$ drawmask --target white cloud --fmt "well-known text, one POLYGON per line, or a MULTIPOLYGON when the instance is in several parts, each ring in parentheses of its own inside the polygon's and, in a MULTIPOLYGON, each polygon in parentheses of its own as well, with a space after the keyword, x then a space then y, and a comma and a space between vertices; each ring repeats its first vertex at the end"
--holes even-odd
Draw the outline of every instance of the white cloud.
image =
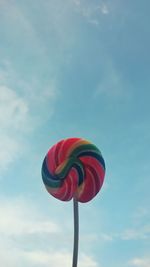
POLYGON ((81 2, 80 0, 74 0, 72 1, 76 4, 74 5, 80 6, 81 2))
POLYGON ((113 241, 114 238, 113 235, 104 233, 103 232, 100 236, 103 241, 113 241))
POLYGON ((140 223, 140 222, 144 220, 142 219, 149 221, 150 217, 150 212, 149 208, 145 206, 143 207, 144 206, 139 206, 136 210, 133 215, 133 217, 136 223, 140 223))
POLYGON ((98 263, 99 262, 97 262, 92 258, 89 256, 83 254, 83 256, 81 253, 81 260, 79 260, 79 266, 84 267, 100 267, 98 263))
MULTIPOLYGON (((12 248, 6 251, 5 251, 3 247, 0 252, 1 264, 6 267, 12 267, 21 266, 23 267, 28 265, 28 266, 32 267, 36 266, 39 267, 43 267, 43 265, 46 267, 52 266, 54 267, 71 266, 72 260, 72 254, 68 252, 62 251, 54 251, 50 250, 45 252, 43 251, 38 250, 30 251, 24 251, 20 249, 16 249, 12 248)), ((98 263, 92 258, 83 254, 82 253, 78 261, 78 265, 81 267, 99 267, 98 263)))
POLYGON ((25 100, 21 97, 12 89, 6 86, 0 86, 0 123, 1 127, 0 132, 0 170, 4 169, 20 155, 20 153, 22 146, 20 139, 19 141, 20 134, 26 132, 27 128, 27 125, 29 117, 28 110, 28 106, 25 100))
POLYGON ((150 258, 141 258, 137 257, 137 258, 132 259, 129 263, 130 266, 141 267, 149 267, 150 265, 150 258))
POLYGON ((22 145, 16 138, 11 137, 11 133, 10 135, 5 133, 0 133, 0 172, 6 170, 10 163, 11 163, 17 159, 19 157, 22 145))
POLYGON ((149 240, 150 238, 150 226, 149 224, 145 224, 145 225, 133 228, 129 228, 122 231, 123 232, 109 233, 103 233, 98 237, 104 241, 114 241, 118 240, 125 241, 132 241, 149 240))
MULTIPOLYGON (((68 252, 48 252, 34 251, 36 252, 28 253, 27 257, 28 256, 31 260, 31 262, 38 264, 40 263, 39 267, 40 266, 42 266, 41 264, 44 264, 44 266, 51 266, 55 267, 55 266, 59 267, 64 266, 70 266, 72 261, 72 254, 68 252)), ((98 263, 89 256, 87 256, 83 254, 81 254, 81 256, 79 259, 79 266, 84 267, 98 267, 98 263)))
POLYGON ((101 12, 106 15, 109 14, 109 9, 107 5, 105 4, 103 4, 100 8, 101 12))
MULTIPOLYGON (((63 241, 62 237, 67 238, 68 232, 62 227, 61 222, 57 223, 48 218, 44 215, 42 215, 40 210, 33 203, 21 197, 13 199, 0 198, 0 212, 1 216, 0 225, 0 253, 1 265, 6 267, 25 266, 39 266, 37 267, 48 266, 58 267, 65 266, 70 266, 72 261, 72 244, 64 249, 63 241)), ((84 253, 79 253, 79 266, 84 267, 98 267, 98 263, 89 255, 85 255, 84 253)))
POLYGON ((58 88, 56 84, 55 79, 51 79, 48 85, 44 85, 43 88, 41 82, 34 78, 31 83, 27 83, 19 78, 13 69, 12 65, 9 61, 5 61, 0 69, 0 133, 0 173, 7 169, 11 163, 15 162, 25 151, 29 142, 29 134, 34 132, 44 122, 51 118, 54 112, 54 105, 59 95, 58 88))
POLYGON ((107 65, 105 66, 103 75, 101 81, 100 81, 96 90, 96 95, 104 95, 108 97, 119 97, 123 95, 124 95, 124 83, 122 78, 118 71, 115 68, 112 63, 108 62, 107 61, 107 65))
MULTIPOLYGON (((18 43, 23 40, 21 39, 24 38, 30 40, 30 45, 31 47, 31 42, 34 43, 35 47, 33 48, 36 48, 36 44, 38 44, 40 43, 40 53, 43 49, 42 42, 41 43, 40 40, 34 29, 34 28, 30 22, 30 21, 29 17, 25 15, 24 9, 21 8, 19 4, 18 6, 17 3, 10 1, 3 1, 1 0, 0 3, 0 14, 1 18, 5 25, 5 34, 6 36, 9 35, 9 40, 13 41, 14 37, 15 38, 19 39, 17 41, 18 43), (10 29, 13 28, 13 31, 10 29)), ((26 41, 26 45, 28 46, 28 44, 26 41)))
POLYGON ((28 113, 28 106, 24 99, 18 96, 16 92, 12 89, 7 87, 8 86, 0 86, 0 119, 1 129, 3 130, 8 129, 13 131, 15 129, 19 130, 19 131, 23 129, 24 131, 27 119, 28 113))
POLYGON ((82 2, 78 0, 74 0, 73 2, 76 7, 77 11, 86 19, 88 23, 95 24, 93 25, 97 26, 101 23, 100 22, 101 15, 108 15, 110 12, 109 8, 106 3, 102 3, 99 5, 95 4, 94 2, 90 2, 82 1, 82 2))
POLYGON ((47 233, 58 233, 61 231, 60 226, 59 226, 55 223, 39 215, 37 208, 32 205, 33 204, 21 198, 17 198, 19 199, 0 199, 0 212, 1 216, 0 225, 0 233, 4 235, 5 236, 19 235, 47 233))
POLYGON ((145 225, 145 226, 137 228, 133 229, 135 228, 128 229, 124 231, 121 235, 121 238, 124 240, 133 240, 148 239, 150 238, 150 225, 145 225))
MULTIPOLYGON (((54 235, 58 236, 62 232, 61 226, 49 219, 42 215, 40 210, 31 202, 20 197, 20 198, 11 199, 1 198, 0 201, 0 212, 1 216, 0 225, 0 252, 1 264, 6 267, 13 266, 34 266, 35 262, 36 263, 48 262, 46 266, 48 265, 49 256, 48 252, 43 252, 50 247, 55 243, 55 239, 54 235), (41 248, 43 251, 39 251, 40 243, 41 241, 41 248), (45 241, 44 249, 42 245, 45 241), (48 239, 47 241, 46 236, 48 239)), ((52 255, 52 252, 49 253, 52 255)))
POLYGON ((100 95, 112 99, 117 99, 119 98, 130 99, 132 95, 131 96, 131 91, 133 90, 130 90, 131 86, 130 85, 124 78, 121 72, 115 66, 112 60, 106 58, 105 63, 103 68, 103 72, 101 73, 101 77, 99 82, 95 91, 95 95, 94 96, 96 97, 100 95))

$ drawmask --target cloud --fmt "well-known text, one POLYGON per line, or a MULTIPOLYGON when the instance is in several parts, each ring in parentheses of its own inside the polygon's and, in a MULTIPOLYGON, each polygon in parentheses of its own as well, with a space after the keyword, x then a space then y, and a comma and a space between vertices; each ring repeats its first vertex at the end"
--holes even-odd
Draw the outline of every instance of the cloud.
MULTIPOLYGON (((72 254, 67 252, 59 252, 47 253, 39 251, 36 252, 28 254, 28 258, 32 261, 31 262, 38 264, 37 266, 43 266, 44 263, 44 266, 51 266, 55 267, 55 266, 59 267, 64 266, 70 266, 72 261, 72 254)), ((90 257, 83 254, 81 254, 81 256, 79 260, 79 266, 84 267, 98 267, 98 266, 97 262, 90 257)))
POLYGON ((125 90, 125 82, 119 71, 115 68, 114 64, 110 60, 106 60, 106 63, 103 71, 101 80, 100 80, 96 89, 95 95, 102 95, 108 98, 119 98, 125 95, 127 90, 125 90))
MULTIPOLYGON (((15 40, 15 45, 20 44, 24 38, 24 43, 25 43, 27 47, 31 46, 31 42, 34 43, 34 48, 36 51, 37 45, 41 44, 40 45, 40 51, 43 51, 43 48, 42 43, 38 37, 38 36, 32 24, 31 24, 28 16, 26 16, 25 9, 21 8, 21 5, 19 5, 15 2, 9 1, 4 1, 0 0, 0 13, 2 25, 4 24, 5 26, 5 38, 7 37, 12 44, 13 46, 14 42, 14 39, 17 39, 17 44, 15 40), (27 39, 30 42, 26 42, 27 39)), ((32 53, 36 52, 32 50, 32 53)), ((3 30, 2 33, 3 35, 3 30)))
POLYGON ((101 12, 105 15, 109 14, 109 9, 107 5, 106 4, 102 4, 100 7, 101 12))
MULTIPOLYGON (((61 222, 57 223, 43 214, 41 210, 32 202, 28 199, 24 199, 22 196, 17 198, 0 198, 0 212, 1 216, 0 225, 0 251, 1 265, 7 267, 23 266, 28 266, 32 267, 36 266, 40 267, 45 266, 61 267, 62 266, 70 266, 72 261, 72 246, 68 246, 65 248, 61 241, 65 238, 66 240, 68 235, 67 230, 63 229, 61 222)), ((81 253, 79 259, 79 265, 82 267, 98 267, 98 263, 89 255, 85 255, 84 253, 81 253)))
POLYGON ((74 0, 73 2, 76 7, 76 10, 85 18, 87 22, 96 25, 94 26, 98 26, 99 25, 101 21, 100 20, 102 16, 100 15, 108 15, 110 13, 110 9, 106 3, 95 4, 94 2, 89 2, 77 0, 74 0))
MULTIPOLYGON (((45 252, 37 250, 32 251, 32 252, 28 251, 24 251, 19 249, 10 248, 12 249, 6 251, 3 249, 0 251, 1 263, 3 266, 8 267, 22 266, 23 267, 28 265, 28 266, 32 267, 36 266, 39 267, 43 267, 43 265, 46 267, 50 266, 57 267, 67 266, 71 266, 72 260, 72 254, 68 252, 50 251, 45 252)), ((98 263, 89 256, 82 254, 78 262, 80 267, 99 267, 98 263)))
POLYGON ((27 122, 29 118, 28 110, 28 106, 25 100, 21 97, 12 89, 6 86, 0 86, 0 123, 1 127, 0 132, 0 170, 7 168, 7 166, 17 158, 17 154, 20 154, 21 149, 21 142, 19 139, 20 133, 26 131, 27 127, 27 122))
POLYGON ((104 241, 108 241, 109 242, 114 240, 114 238, 112 234, 102 233, 100 236, 100 238, 104 241))
MULTIPOLYGON (((114 232, 110 233, 104 232, 99 235, 95 236, 93 236, 93 241, 101 240, 105 242, 120 241, 134 241, 149 240, 150 236, 150 224, 145 224, 145 225, 133 228, 129 228, 124 230, 121 232, 114 232)), ((91 241, 92 243, 92 238, 91 241)))
POLYGON ((126 229, 122 232, 121 237, 124 240, 142 240, 149 239, 150 237, 150 224, 148 223, 150 218, 150 212, 148 207, 140 205, 140 206, 136 208, 132 215, 133 223, 134 227, 129 227, 131 228, 126 229))
POLYGON ((150 225, 146 225, 144 226, 136 229, 132 228, 134 229, 128 229, 124 231, 121 235, 121 238, 124 240, 136 240, 149 239, 150 235, 150 225))
POLYGON ((0 69, 0 126, 1 124, 0 133, 0 172, 4 171, 24 153, 27 148, 30 139, 28 134, 32 133, 45 122, 53 116, 54 112, 54 106, 56 101, 59 96, 58 88, 56 84, 55 79, 51 79, 48 83, 43 85, 38 79, 33 79, 33 81, 27 83, 26 81, 20 79, 13 69, 12 65, 9 61, 5 61, 0 69))
POLYGON ((129 263, 130 266, 143 267, 149 267, 150 265, 150 258, 137 258, 139 257, 132 259, 129 263))
POLYGON ((80 6, 81 2, 80 0, 73 0, 74 4, 78 6, 80 6))
POLYGON ((17 139, 17 138, 11 136, 11 134, 0 133, 0 172, 2 172, 7 169, 8 166, 18 158, 22 149, 22 145, 17 139))
POLYGON ((19 197, 17 198, 0 198, 0 212, 1 216, 0 225, 0 237, 1 235, 0 244, 0 251, 1 265, 3 262, 3 266, 26 266, 27 263, 30 266, 34 266, 35 263, 39 264, 47 262, 47 266, 51 254, 52 257, 52 250, 49 255, 47 251, 52 245, 55 241, 55 236, 61 235, 61 225, 59 225, 55 222, 40 213, 43 213, 29 200, 19 197))
POLYGON ((149 221, 150 217, 150 213, 149 208, 145 206, 143 207, 144 206, 139 206, 136 210, 133 215, 133 217, 136 223, 140 223, 140 222, 144 220, 142 219, 149 221))
POLYGON ((25 129, 24 125, 26 124, 28 113, 28 106, 24 99, 18 96, 16 92, 12 89, 7 87, 8 86, 0 86, 0 123, 2 128, 0 129, 6 129, 8 128, 13 130, 16 129, 20 131, 20 130, 25 129))
POLYGON ((51 221, 41 217, 38 215, 38 211, 33 206, 31 203, 26 203, 26 205, 24 200, 20 198, 21 199, 17 199, 5 200, 1 199, 0 208, 1 219, 0 222, 0 233, 7 237, 16 236, 38 234, 44 234, 59 233, 61 230, 59 226, 55 223, 51 221))

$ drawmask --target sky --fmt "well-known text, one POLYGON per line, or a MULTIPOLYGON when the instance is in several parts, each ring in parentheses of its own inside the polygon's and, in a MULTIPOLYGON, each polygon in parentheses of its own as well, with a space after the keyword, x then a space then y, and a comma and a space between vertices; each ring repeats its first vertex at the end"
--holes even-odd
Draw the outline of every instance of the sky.
POLYGON ((150 18, 149 14, 150 4, 149 0, 125 0, 92 0, 39 0, 35 1, 23 0, 0 0, 0 265, 7 267, 46 267, 50 266, 54 267, 71 266, 72 258, 73 234, 73 219, 72 202, 62 202, 54 198, 47 193, 44 187, 41 176, 41 168, 43 160, 49 148, 60 140, 69 137, 81 137, 94 143, 101 151, 106 163, 106 174, 104 184, 98 195, 91 201, 85 204, 79 203, 80 236, 79 241, 79 267, 150 267, 150 261, 149 251, 150 245, 150 196, 149 192, 150 184, 150 103, 150 77, 149 73, 150 63, 150 18))

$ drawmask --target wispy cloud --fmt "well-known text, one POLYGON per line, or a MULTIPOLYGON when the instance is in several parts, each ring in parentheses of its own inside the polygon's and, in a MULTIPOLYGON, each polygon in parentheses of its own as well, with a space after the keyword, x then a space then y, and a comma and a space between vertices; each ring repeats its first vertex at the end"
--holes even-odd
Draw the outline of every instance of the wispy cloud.
POLYGON ((115 67, 113 63, 110 59, 106 59, 103 72, 100 80, 96 89, 95 94, 96 96, 101 95, 102 95, 108 98, 118 98, 123 97, 126 95, 128 95, 127 86, 126 88, 126 83, 120 72, 115 67))
POLYGON ((129 266, 142 267, 149 267, 150 265, 150 258, 144 257, 146 258, 142 258, 139 257, 135 258, 130 261, 129 262, 129 266))
POLYGON ((146 220, 149 221, 150 217, 150 212, 149 208, 145 206, 143 207, 144 206, 139 206, 135 211, 133 215, 133 218, 136 223, 140 223, 144 221, 142 220, 146 220))
POLYGON ((73 2, 76 7, 77 11, 85 18, 87 22, 96 25, 94 26, 98 26, 100 23, 101 16, 108 15, 109 15, 110 11, 110 9, 108 5, 102 1, 101 0, 99 4, 93 3, 95 2, 82 1, 78 0, 74 0, 73 2))
POLYGON ((13 129, 21 130, 25 129, 24 125, 26 124, 28 113, 28 106, 24 99, 17 94, 14 89, 9 88, 6 86, 0 86, 0 123, 2 128, 0 129, 7 129, 7 127, 10 129, 15 130, 13 129))
MULTIPOLYGON (((50 266, 57 267, 66 266, 70 266, 72 261, 72 254, 68 252, 54 251, 48 250, 50 251, 44 252, 39 250, 29 251, 23 251, 19 249, 17 249, 17 250, 13 248, 10 250, 5 251, 3 248, 0 253, 1 259, 1 264, 6 267, 10 267, 21 266, 27 266, 27 264, 32 267, 33 266, 42 267, 43 265, 46 267, 50 266)), ((82 254, 80 257, 79 261, 79 265, 82 267, 99 267, 99 265, 94 259, 89 256, 82 254)))
POLYGON ((149 224, 145 224, 145 225, 140 227, 128 228, 126 229, 121 232, 103 233, 101 236, 101 238, 105 241, 119 241, 117 240, 126 241, 132 241, 149 240, 150 238, 150 226, 149 224))
POLYGON ((114 238, 112 234, 104 233, 103 232, 100 236, 100 238, 104 241, 108 241, 109 242, 114 240, 114 238))
MULTIPOLYGON (((63 240, 62 237, 67 238, 67 232, 62 228, 61 223, 57 223, 52 220, 47 218, 39 209, 35 204, 21 197, 13 199, 0 198, 0 212, 1 216, 0 225, 0 252, 1 264, 6 267, 15 266, 27 266, 27 264, 32 267, 36 265, 40 267, 44 265, 45 266, 51 266, 55 267, 62 266, 70 266, 72 259, 72 247, 69 246, 64 249, 64 245, 60 242, 63 240)), ((79 263, 81 267, 98 267, 98 263, 89 255, 86 255, 82 252, 79 258, 79 263)))
MULTIPOLYGON (((8 36, 9 41, 13 44, 14 43, 14 39, 17 38, 17 42, 19 45, 22 41, 23 38, 28 39, 30 47, 31 47, 31 41, 34 45, 34 46, 35 51, 40 44, 40 48, 39 55, 43 49, 43 44, 38 37, 38 36, 28 16, 26 16, 23 8, 22 10, 21 5, 17 4, 15 0, 15 2, 9 1, 2 1, 4 0, 0 1, 0 11, 1 19, 0 17, 1 22, 5 24, 5 33, 6 39, 8 36), (13 26, 14 31, 12 33, 11 29, 13 26)), ((25 42, 27 46, 28 47, 29 47, 27 42, 25 42)), ((32 52, 34 53, 33 49, 32 52)))
POLYGON ((28 203, 22 198, 18 198, 14 199, 1 199, 0 206, 0 212, 1 216, 0 225, 0 232, 3 236, 11 238, 12 236, 16 236, 38 234, 44 234, 59 233, 61 232, 61 228, 55 223, 50 220, 48 220, 38 214, 38 210, 30 202, 28 203))
MULTIPOLYGON (((31 262, 38 264, 41 263, 37 266, 42 266, 41 264, 43 264, 46 266, 66 266, 70 266, 72 261, 72 254, 67 252, 57 252, 49 253, 38 251, 37 252, 33 252, 27 255, 30 258, 31 262)), ((79 259, 79 265, 82 267, 98 267, 98 263, 89 256, 87 256, 83 254, 81 254, 81 256, 79 259)))
POLYGON ((149 239, 150 237, 150 225, 146 225, 140 228, 134 229, 134 228, 132 229, 128 229, 124 231, 121 235, 121 238, 124 240, 136 240, 149 239))
POLYGON ((109 12, 109 7, 105 4, 103 3, 100 7, 101 12, 106 15, 109 14, 110 10, 109 12))
POLYGON ((140 206, 135 209, 132 215, 132 226, 122 231, 121 236, 120 234, 121 239, 126 240, 146 240, 150 239, 150 225, 149 221, 150 217, 150 212, 149 207, 145 205, 145 206, 140 205, 140 206))
POLYGON ((54 79, 50 80, 48 85, 44 84, 43 87, 41 82, 37 80, 30 83, 20 79, 12 68, 11 62, 5 62, 3 66, 0 69, 0 126, 1 124, 0 133, 0 171, 6 170, 9 165, 18 159, 22 153, 24 153, 24 149, 27 144, 27 136, 29 136, 29 133, 34 132, 42 123, 48 119, 50 119, 54 112, 54 105, 59 95, 59 93, 54 79))
POLYGON ((2 172, 6 170, 8 166, 12 163, 20 156, 20 152, 21 152, 23 148, 22 147, 22 143, 10 134, 7 134, 7 137, 5 133, 0 133, 0 172, 2 172))
POLYGON ((1 127, 0 132, 0 169, 4 169, 16 158, 19 153, 21 142, 19 139, 20 134, 24 132, 26 128, 27 123, 29 114, 28 113, 28 106, 26 102, 22 97, 18 96, 16 92, 12 89, 6 86, 0 86, 0 123, 1 127))
POLYGON ((120 232, 112 232, 110 233, 104 232, 99 235, 95 236, 95 240, 93 236, 94 241, 101 240, 105 242, 118 241, 134 241, 149 240, 150 238, 150 225, 148 224, 146 224, 143 226, 131 228, 126 229, 120 232))

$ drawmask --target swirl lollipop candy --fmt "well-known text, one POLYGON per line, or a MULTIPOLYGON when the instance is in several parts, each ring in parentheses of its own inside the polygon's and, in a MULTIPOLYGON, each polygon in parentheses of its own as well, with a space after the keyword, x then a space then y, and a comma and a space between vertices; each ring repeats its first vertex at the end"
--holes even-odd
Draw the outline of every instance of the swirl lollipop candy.
POLYGON ((80 138, 69 138, 60 141, 51 148, 44 159, 42 167, 42 178, 45 186, 47 190, 51 195, 60 200, 65 201, 70 201, 73 197, 74 203, 74 216, 75 222, 74 246, 73 267, 77 266, 77 255, 78 245, 77 247, 78 239, 78 202, 87 202, 93 199, 101 189, 104 180, 105 170, 105 163, 101 153, 99 149, 94 145, 88 141, 80 138))
POLYGON ((105 171, 105 164, 101 153, 96 146, 85 140, 78 138, 68 138, 70 139, 63 140, 54 145, 48 152, 43 162, 42 171, 42 175, 43 181, 48 192, 55 197, 63 201, 67 201, 73 198, 80 202, 87 202, 94 198, 99 191, 103 183, 105 171))

